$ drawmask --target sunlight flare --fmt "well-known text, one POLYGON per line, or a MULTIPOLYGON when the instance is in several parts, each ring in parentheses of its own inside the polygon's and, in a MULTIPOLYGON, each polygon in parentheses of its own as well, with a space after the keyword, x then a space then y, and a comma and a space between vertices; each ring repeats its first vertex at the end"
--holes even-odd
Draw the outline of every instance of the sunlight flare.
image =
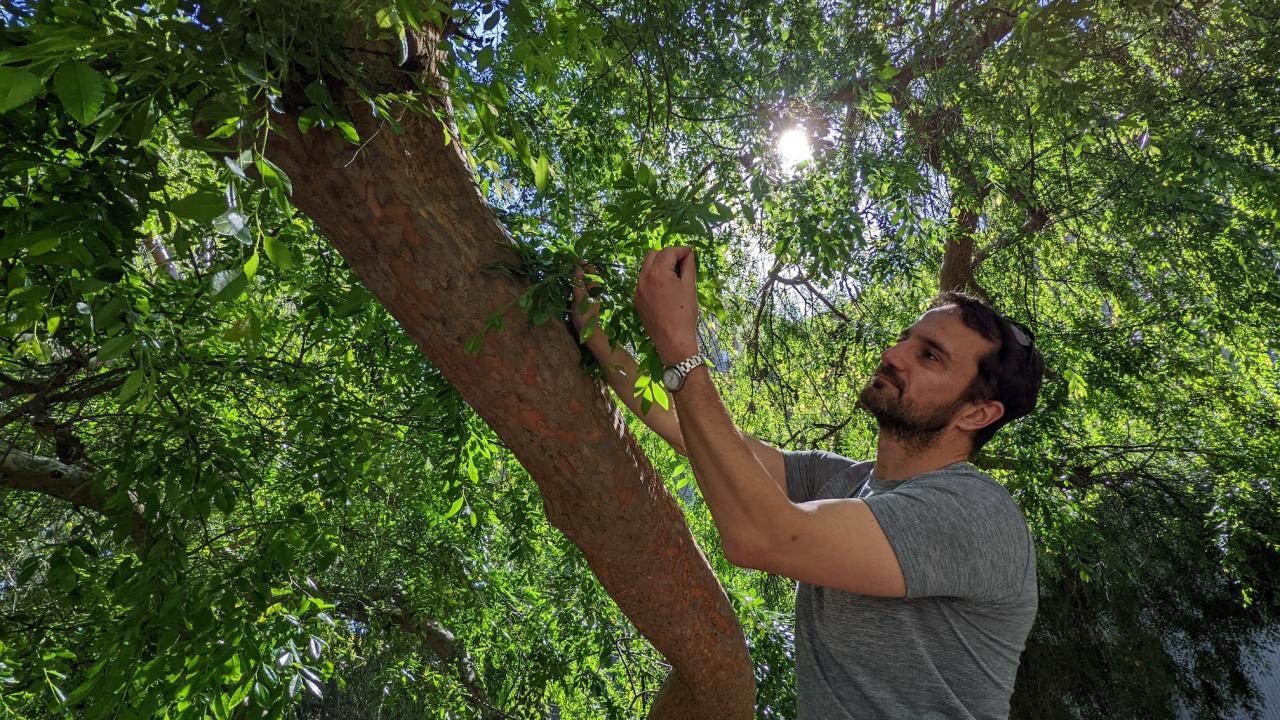
POLYGON ((801 127, 796 127, 787 130, 780 135, 777 142, 777 151, 783 167, 787 172, 791 172, 802 163, 812 160, 813 155, 807 132, 801 127))

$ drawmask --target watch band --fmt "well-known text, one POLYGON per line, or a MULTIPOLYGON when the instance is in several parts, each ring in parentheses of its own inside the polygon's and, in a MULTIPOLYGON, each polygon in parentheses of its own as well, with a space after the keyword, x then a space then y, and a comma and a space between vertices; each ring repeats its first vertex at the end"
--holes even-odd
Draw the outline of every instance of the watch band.
POLYGON ((707 361, 705 356, 700 352, 672 366, 671 367, 679 372, 683 375, 687 375, 690 371, 699 365, 707 361))
POLYGON ((689 372, 698 366, 706 362, 705 356, 700 352, 664 369, 662 379, 665 389, 671 392, 677 392, 682 388, 689 372))

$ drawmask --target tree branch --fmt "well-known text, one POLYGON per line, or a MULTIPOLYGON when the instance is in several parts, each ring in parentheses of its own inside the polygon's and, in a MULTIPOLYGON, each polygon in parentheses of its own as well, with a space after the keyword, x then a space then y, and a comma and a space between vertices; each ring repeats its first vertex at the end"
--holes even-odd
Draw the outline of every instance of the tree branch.
POLYGON ((442 664, 452 667, 455 677, 484 720, 496 720, 513 716, 493 705, 479 680, 474 661, 453 633, 436 620, 423 616, 415 610, 404 593, 396 592, 387 597, 373 598, 345 589, 329 587, 325 589, 336 599, 344 601, 342 610, 360 621, 371 624, 375 618, 382 621, 419 640, 428 657, 442 664))
POLYGON ((0 486, 37 492, 101 513, 105 513, 105 502, 90 486, 92 475, 82 468, 64 464, 54 459, 34 455, 11 448, 0 461, 0 486))
MULTIPOLYGON (((91 472, 80 467, 65 464, 54 459, 34 455, 15 449, 9 449, 0 459, 0 487, 39 493, 106 516, 111 514, 108 497, 93 487, 91 472)), ((131 509, 131 533, 135 543, 141 546, 147 538, 149 526, 141 512, 141 508, 135 504, 131 509)))
MULTIPOLYGON (((987 293, 976 281, 973 272, 976 267, 973 238, 984 202, 991 188, 978 180, 971 165, 958 158, 949 158, 958 168, 952 173, 947 172, 947 163, 942 156, 943 140, 948 136, 955 111, 950 108, 943 108, 925 115, 910 108, 907 87, 911 81, 951 63, 973 63, 986 50, 1007 36, 1013 30, 1015 17, 1003 8, 989 4, 976 9, 975 16, 987 11, 993 14, 978 33, 967 41, 938 54, 915 58, 904 66, 889 82, 889 91, 894 97, 893 106, 905 119, 908 125, 921 136, 922 154, 927 164, 939 173, 956 175, 974 198, 959 211, 954 228, 946 244, 939 280, 940 290, 971 291, 986 299, 987 293)), ((830 95, 827 99, 852 103, 873 80, 872 76, 855 80, 840 90, 830 95)))
POLYGON ((59 373, 49 380, 41 384, 42 389, 33 397, 0 417, 0 428, 26 415, 35 415, 43 412, 52 405, 83 400, 111 391, 123 384, 129 371, 127 368, 118 368, 82 380, 66 390, 52 394, 44 394, 61 385, 66 379, 59 373))
MULTIPOLYGON (((925 76, 951 63, 974 61, 987 49, 1007 36, 1014 27, 1015 17, 1003 8, 989 4, 977 9, 976 14, 985 11, 993 12, 993 18, 987 22, 980 33, 958 48, 952 48, 938 54, 914 59, 903 66, 898 74, 893 77, 889 86, 896 96, 902 94, 910 82, 916 78, 925 76)), ((855 102, 874 79, 873 75, 854 79, 839 89, 827 95, 824 99, 837 102, 855 102)))

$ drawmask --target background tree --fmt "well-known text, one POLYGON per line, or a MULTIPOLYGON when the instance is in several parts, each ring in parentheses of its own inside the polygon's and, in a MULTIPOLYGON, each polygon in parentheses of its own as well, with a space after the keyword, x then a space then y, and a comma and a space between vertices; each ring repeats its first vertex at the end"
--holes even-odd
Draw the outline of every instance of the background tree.
MULTIPOLYGON (((0 53, 0 256, 7 290, 3 356, 4 494, 0 703, 17 716, 290 715, 322 717, 466 712, 476 716, 726 716, 750 713, 753 670, 761 717, 791 714, 787 584, 727 567, 684 465, 646 436, 642 453, 583 370, 562 318, 566 280, 580 257, 598 267, 603 331, 656 364, 628 302, 644 249, 689 242, 700 249, 707 341, 721 361, 723 394, 747 430, 786 446, 869 455, 873 430, 851 401, 880 351, 940 288, 967 288, 1031 323, 1053 370, 1038 413, 994 441, 978 463, 1008 484, 1041 542, 1041 612, 1022 665, 1013 707, 1018 717, 1168 716, 1179 702, 1210 718, 1252 698, 1242 669, 1276 610, 1277 337, 1277 138, 1275 6, 1268 3, 683 4, 316 2, 279 6, 232 3, 6 3, 0 53), (772 147, 779 131, 800 127, 815 155, 797 168, 782 167, 772 147), (647 458, 672 479, 690 522, 688 530, 647 458)), ((648 403, 667 399, 645 378, 636 387, 648 403)))

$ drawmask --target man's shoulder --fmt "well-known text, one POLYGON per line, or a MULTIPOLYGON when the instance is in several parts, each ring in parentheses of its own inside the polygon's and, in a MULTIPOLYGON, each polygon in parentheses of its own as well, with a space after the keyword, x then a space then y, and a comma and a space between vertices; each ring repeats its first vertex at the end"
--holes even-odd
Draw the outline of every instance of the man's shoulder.
POLYGON ((958 485, 972 487, 980 486, 996 491, 1005 496, 1010 496, 1005 486, 990 475, 967 461, 962 461, 916 475, 906 481, 916 484, 958 485))
POLYGON ((930 495, 938 495, 938 500, 986 513, 999 510, 998 515, 1024 526, 1028 523, 1020 506, 1004 484, 968 462, 960 462, 918 475, 899 485, 900 489, 909 493, 928 491, 930 495))

